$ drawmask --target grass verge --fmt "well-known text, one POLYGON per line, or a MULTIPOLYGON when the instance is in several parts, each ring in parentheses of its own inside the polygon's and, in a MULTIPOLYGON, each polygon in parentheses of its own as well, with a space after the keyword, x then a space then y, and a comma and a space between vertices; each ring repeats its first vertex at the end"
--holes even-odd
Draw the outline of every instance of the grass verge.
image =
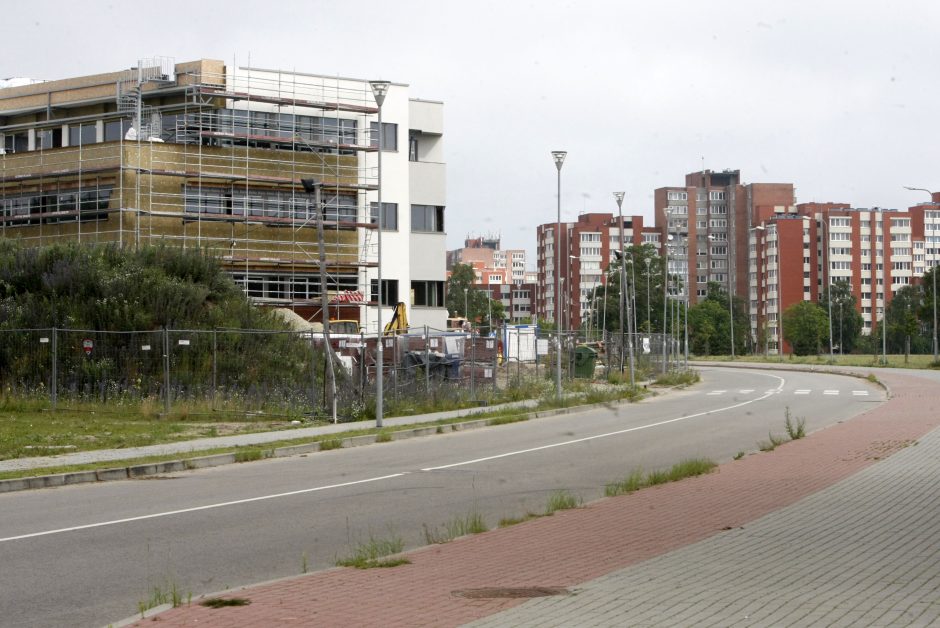
POLYGON ((646 487, 677 481, 686 478, 705 474, 710 472, 717 466, 715 462, 702 458, 696 458, 680 461, 667 470, 655 470, 645 474, 641 469, 635 469, 621 480, 605 485, 605 495, 609 497, 632 493, 646 487))
POLYGON ((481 514, 472 512, 462 517, 456 517, 438 528, 435 529, 429 528, 425 523, 424 528, 425 537, 427 544, 438 544, 445 543, 462 536, 486 532, 488 528, 481 514))
POLYGON ((662 387, 681 386, 691 385, 700 381, 700 375, 697 370, 689 369, 682 371, 677 371, 661 374, 654 380, 653 385, 662 387))
POLYGON ((337 566, 352 567, 359 569, 382 568, 394 567, 405 564, 410 564, 411 561, 403 557, 389 557, 399 553, 404 549, 404 541, 399 537, 384 539, 377 539, 371 536, 369 541, 356 547, 352 555, 335 561, 337 566))

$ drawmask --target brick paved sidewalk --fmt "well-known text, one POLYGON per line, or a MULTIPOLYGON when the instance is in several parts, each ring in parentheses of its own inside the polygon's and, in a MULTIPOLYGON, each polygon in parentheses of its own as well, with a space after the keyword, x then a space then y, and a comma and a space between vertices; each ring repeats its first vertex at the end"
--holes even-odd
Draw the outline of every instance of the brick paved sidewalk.
MULTIPOLYGON (((268 625, 341 626, 455 626, 478 620, 522 604, 522 599, 464 597, 454 592, 488 588, 556 587, 572 589, 600 577, 744 525, 843 480, 918 439, 940 424, 940 387, 907 374, 886 374, 881 378, 891 387, 892 399, 861 416, 765 453, 757 454, 721 466, 717 473, 641 491, 628 496, 599 500, 583 508, 408 553, 412 564, 390 569, 334 569, 230 592, 225 595, 250 599, 249 606, 212 609, 194 603, 155 616, 159 626, 247 626, 268 625)), ((578 615, 579 595, 566 597, 569 626, 578 615)), ((616 623, 615 614, 594 620, 601 625, 616 623)), ((825 503, 814 511, 819 518, 828 516, 825 503)), ((932 459, 934 472, 940 471, 940 459, 932 459)), ((800 521, 790 533, 798 540, 800 521)), ((511 612, 503 625, 512 625, 511 612)), ((152 625, 148 618, 137 625, 152 625)), ((838 510, 838 502, 827 506, 838 510)), ((786 553, 777 557, 785 563, 786 553)))

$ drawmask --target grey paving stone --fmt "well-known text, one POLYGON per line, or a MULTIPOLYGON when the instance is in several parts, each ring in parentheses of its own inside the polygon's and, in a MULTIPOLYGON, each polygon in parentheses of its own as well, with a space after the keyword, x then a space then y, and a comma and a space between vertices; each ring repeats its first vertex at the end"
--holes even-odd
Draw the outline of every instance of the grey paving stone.
MULTIPOLYGON (((909 447, 835 485, 736 530, 719 535, 584 584, 572 602, 580 608, 565 611, 566 625, 675 626, 926 626, 940 621, 940 490, 940 430, 936 430, 909 447)), ((537 599, 470 625, 476 628, 527 625, 555 625, 552 603, 537 599)))

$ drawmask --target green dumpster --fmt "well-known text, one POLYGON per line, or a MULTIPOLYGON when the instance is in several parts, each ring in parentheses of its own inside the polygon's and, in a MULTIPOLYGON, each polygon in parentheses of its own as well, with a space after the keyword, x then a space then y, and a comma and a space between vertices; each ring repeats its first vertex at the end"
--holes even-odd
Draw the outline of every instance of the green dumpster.
POLYGON ((593 379, 595 369, 597 352, 589 346, 583 345, 578 345, 575 350, 574 372, 576 378, 586 378, 593 379))

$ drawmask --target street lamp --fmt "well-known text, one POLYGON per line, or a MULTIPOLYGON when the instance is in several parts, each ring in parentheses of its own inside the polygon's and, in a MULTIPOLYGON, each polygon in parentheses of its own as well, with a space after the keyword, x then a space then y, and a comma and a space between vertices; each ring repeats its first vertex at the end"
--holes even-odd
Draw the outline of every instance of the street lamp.
MULTIPOLYGON (((621 373, 623 372, 624 320, 624 309, 625 297, 624 293, 625 281, 625 266, 626 260, 624 252, 624 232, 622 214, 622 203, 626 192, 621 191, 612 193, 618 206, 618 236, 620 252, 620 339, 621 373)), ((634 360, 632 339, 628 339, 629 363, 630 381, 631 387, 635 387, 635 379, 634 360)), ((629 312, 627 312, 627 328, 628 337, 631 333, 630 326, 629 312)), ((626 301, 628 310, 630 301, 626 301)))
POLYGON ((651 334, 652 332, 650 301, 650 271, 651 257, 646 257, 645 260, 646 268, 647 290, 646 294, 647 306, 647 333, 651 334))
POLYGON ((382 311, 383 303, 382 260, 382 233, 384 225, 384 213, 382 205, 382 153, 384 146, 384 137, 382 119, 382 107, 390 86, 388 81, 375 80, 369 82, 378 108, 378 146, 377 169, 377 197, 378 219, 377 252, 377 280, 378 284, 377 321, 377 364, 376 387, 376 427, 381 428, 383 424, 383 380, 384 376, 382 311))
MULTIPOLYGON (((938 341, 938 332, 937 328, 938 320, 937 297, 937 286, 936 282, 937 268, 936 251, 933 255, 932 275, 933 307, 933 359, 935 363, 940 359, 938 341)), ((931 201, 933 201, 933 193, 926 189, 904 186, 906 190, 917 191, 921 191, 925 192, 931 196, 931 201)))
POLYGON ((561 198, 561 174, 562 166, 566 157, 566 151, 552 151, 552 155, 557 171, 557 221, 555 238, 556 258, 555 278, 556 324, 557 340, 555 386, 556 390, 556 400, 561 401, 561 351, 562 347, 561 338, 561 303, 560 296, 561 284, 560 280, 561 260, 561 220, 560 216, 561 198))

